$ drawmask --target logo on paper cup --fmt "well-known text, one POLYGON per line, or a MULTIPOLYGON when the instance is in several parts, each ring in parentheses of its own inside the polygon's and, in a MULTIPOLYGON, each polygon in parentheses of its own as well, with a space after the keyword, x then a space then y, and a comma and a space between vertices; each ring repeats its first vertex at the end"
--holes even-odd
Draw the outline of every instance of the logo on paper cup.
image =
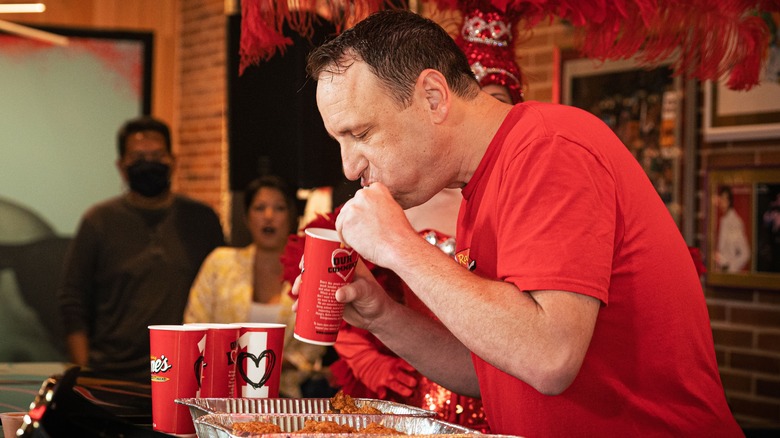
POLYGON ((238 370, 244 381, 256 389, 261 389, 269 379, 274 368, 276 357, 275 353, 271 350, 264 350, 258 357, 252 353, 246 352, 239 353, 238 358, 238 370), (265 364, 265 370, 261 378, 256 382, 249 377, 247 372, 248 360, 244 361, 245 358, 252 360, 256 368, 260 368, 260 363, 262 359, 266 359, 265 364))
POLYGON ((328 268, 328 273, 335 273, 345 281, 350 277, 356 266, 357 262, 354 258, 354 249, 350 250, 340 248, 333 251, 331 257, 331 267, 328 268))
POLYGON ((167 357, 163 354, 158 359, 152 356, 150 361, 152 377, 151 378, 152 382, 153 381, 163 382, 171 379, 165 376, 160 376, 156 374, 161 373, 165 373, 173 367, 173 366, 169 364, 167 357))
POLYGON ((238 341, 238 353, 236 357, 236 382, 235 393, 237 397, 265 398, 279 396, 280 376, 284 335, 284 324, 251 324, 242 328, 238 341))

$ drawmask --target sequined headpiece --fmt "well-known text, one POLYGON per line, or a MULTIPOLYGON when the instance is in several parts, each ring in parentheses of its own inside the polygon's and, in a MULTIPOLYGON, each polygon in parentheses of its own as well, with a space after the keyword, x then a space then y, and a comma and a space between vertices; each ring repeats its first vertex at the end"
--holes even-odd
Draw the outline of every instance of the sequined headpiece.
POLYGON ((484 1, 466 1, 461 4, 464 19, 460 34, 456 38, 456 42, 466 55, 472 70, 481 86, 492 84, 500 85, 507 88, 514 103, 518 103, 523 100, 522 91, 522 75, 520 69, 515 60, 515 52, 513 40, 513 24, 518 20, 508 14, 502 13, 488 2, 484 1))

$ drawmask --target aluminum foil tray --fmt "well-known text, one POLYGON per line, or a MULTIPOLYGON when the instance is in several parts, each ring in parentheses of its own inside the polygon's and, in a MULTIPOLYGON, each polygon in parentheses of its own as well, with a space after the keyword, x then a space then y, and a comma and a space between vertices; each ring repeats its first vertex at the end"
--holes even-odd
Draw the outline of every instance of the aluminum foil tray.
MULTIPOLYGON (((183 399, 175 399, 176 403, 188 406, 193 419, 194 420, 203 415, 214 413, 274 414, 325 414, 331 409, 330 398, 185 398, 183 399)), ((357 407, 369 406, 380 410, 383 414, 412 416, 435 417, 435 412, 424 409, 393 402, 375 399, 355 398, 354 402, 357 407)))
POLYGON ((424 435, 428 438, 432 435, 445 435, 449 438, 454 438, 453 435, 462 435, 472 438, 476 435, 483 436, 476 431, 468 428, 429 417, 387 415, 338 414, 208 414, 198 418, 194 422, 196 431, 199 438, 235 438, 249 435, 232 435, 232 424, 241 422, 258 421, 276 424, 282 429, 283 434, 266 434, 262 437, 281 437, 289 434, 292 438, 324 438, 329 436, 340 437, 367 437, 390 436, 397 438, 401 435, 363 434, 359 433, 343 434, 319 434, 293 433, 303 428, 306 420, 323 421, 331 421, 344 425, 348 425, 359 430, 364 428, 370 423, 375 423, 392 428, 406 435, 424 435))

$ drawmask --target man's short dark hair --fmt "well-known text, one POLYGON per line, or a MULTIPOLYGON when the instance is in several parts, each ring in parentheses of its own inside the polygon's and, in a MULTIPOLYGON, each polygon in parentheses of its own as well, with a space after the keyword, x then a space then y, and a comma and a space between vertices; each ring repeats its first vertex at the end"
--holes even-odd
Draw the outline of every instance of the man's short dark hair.
POLYGON ((170 130, 167 124, 150 116, 140 116, 126 121, 119 130, 117 139, 118 143, 119 158, 123 158, 126 151, 126 141, 133 133, 148 131, 158 132, 164 137, 166 150, 169 154, 172 152, 171 145, 171 139, 170 130))
POLYGON ((429 67, 443 73, 451 90, 460 97, 473 98, 479 93, 479 86, 466 57, 449 34, 435 22, 407 10, 390 9, 375 13, 311 52, 308 57, 307 72, 316 81, 323 72, 341 74, 356 60, 365 62, 374 74, 403 108, 410 106, 413 88, 420 73, 429 67))

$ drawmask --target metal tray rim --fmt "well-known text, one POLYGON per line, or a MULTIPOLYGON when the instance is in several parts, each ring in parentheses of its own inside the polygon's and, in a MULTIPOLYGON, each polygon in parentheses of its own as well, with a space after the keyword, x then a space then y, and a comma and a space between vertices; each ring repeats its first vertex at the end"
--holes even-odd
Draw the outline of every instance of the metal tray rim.
MULTIPOLYGON (((383 424, 390 422, 390 427, 402 427, 406 423, 409 427, 418 426, 416 431, 426 427, 442 433, 409 433, 415 430, 405 430, 403 437, 412 435, 430 437, 436 436, 452 438, 456 435, 462 435, 471 437, 483 434, 469 428, 430 417, 369 414, 253 414, 223 413, 219 414, 208 414, 193 420, 200 438, 237 438, 227 426, 232 425, 232 420, 259 421, 271 421, 282 426, 301 425, 307 419, 311 419, 336 421, 341 424, 366 424, 372 422, 383 424)), ((351 437, 368 436, 376 438, 382 436, 390 436, 399 438, 399 435, 365 434, 358 433, 342 434, 318 434, 296 433, 294 428, 277 435, 295 435, 295 438, 323 438, 331 435, 335 437, 348 435, 351 437)))
MULTIPOLYGON (((325 414, 330 405, 330 398, 269 398, 261 399, 239 398, 177 398, 175 402, 189 407, 193 420, 203 415, 215 413, 269 414, 274 413, 307 414, 325 414), (224 404, 226 409, 220 409, 214 405, 224 404)), ((425 409, 394 402, 367 398, 354 398, 355 404, 359 406, 370 405, 382 410, 384 415, 396 415, 430 417, 435 417, 437 413, 425 409)))

